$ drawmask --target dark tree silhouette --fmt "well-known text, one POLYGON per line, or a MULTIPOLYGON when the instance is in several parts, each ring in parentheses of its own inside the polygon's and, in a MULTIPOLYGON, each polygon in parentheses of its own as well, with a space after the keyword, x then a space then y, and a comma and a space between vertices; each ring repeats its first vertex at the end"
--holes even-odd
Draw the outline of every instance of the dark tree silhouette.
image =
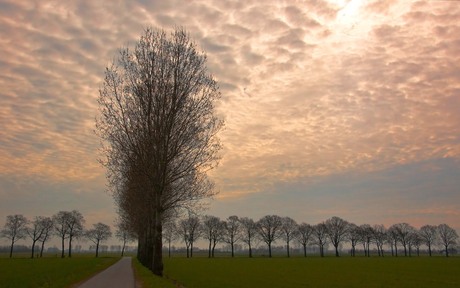
POLYGON ((328 230, 326 225, 324 222, 316 225, 313 228, 314 243, 319 246, 320 256, 324 258, 324 246, 328 243, 327 238, 328 233, 327 235, 328 230))
POLYGON ((12 258, 14 244, 19 240, 25 238, 27 234, 26 235, 28 221, 27 218, 22 215, 17 214, 15 215, 8 215, 4 227, 1 231, 0 235, 5 238, 9 239, 11 241, 9 258, 12 258))
POLYGON ((378 256, 384 257, 383 245, 384 245, 387 238, 387 231, 384 225, 380 225, 376 224, 378 225, 374 225, 372 230, 373 234, 372 238, 374 241, 377 247, 378 252, 378 256))
POLYGON ((44 246, 46 241, 47 241, 52 234, 53 229, 54 225, 53 219, 49 217, 45 217, 42 221, 41 226, 42 224, 43 232, 42 236, 39 240, 41 241, 40 256, 41 257, 43 257, 44 246))
POLYGON ((208 254, 208 258, 214 257, 214 250, 217 243, 222 240, 224 236, 223 232, 224 225, 220 218, 215 216, 205 215, 203 218, 201 228, 203 237, 209 241, 208 254))
POLYGON ((356 246, 359 242, 361 238, 361 234, 360 227, 355 224, 351 223, 350 225, 349 223, 349 230, 348 228, 347 238, 350 243, 352 248, 351 251, 351 256, 354 257, 356 256, 355 251, 356 253, 356 246))
POLYGON ((290 257, 290 241, 294 238, 295 238, 296 233, 298 230, 298 225, 295 220, 289 217, 284 217, 280 220, 282 221, 281 232, 281 236, 285 241, 286 243, 287 257, 290 257))
POLYGON ((67 222, 68 234, 68 257, 72 256, 71 251, 72 253, 72 241, 74 238, 78 238, 84 235, 84 228, 83 226, 85 222, 83 215, 78 211, 77 210, 73 210, 70 212, 68 212, 67 222))
POLYGON ((117 223, 114 225, 116 226, 115 237, 121 241, 122 241, 122 246, 121 257, 123 257, 126 248, 126 244, 135 240, 136 238, 133 231, 129 226, 129 224, 122 219, 118 219, 117 223))
POLYGON ((415 228, 410 225, 406 223, 398 223, 391 226, 396 232, 398 241, 403 245, 404 251, 405 256, 407 256, 408 252, 407 250, 408 242, 410 239, 412 233, 414 233, 415 229, 415 228))
POLYGON ((252 258, 252 245, 254 240, 257 235, 257 226, 256 222, 253 221, 253 219, 247 217, 243 217, 239 219, 239 220, 242 226, 241 231, 241 237, 242 241, 248 245, 248 249, 249 257, 252 258))
POLYGON ((147 28, 133 50, 127 48, 120 51, 120 55, 116 63, 106 69, 105 78, 99 97, 100 116, 97 120, 97 133, 105 142, 103 163, 107 169, 107 175, 119 208, 137 230, 139 241, 138 259, 156 275, 163 275, 162 248, 162 222, 167 211, 186 207, 190 208, 200 200, 213 194, 213 186, 205 174, 217 164, 220 145, 216 135, 224 123, 214 115, 215 103, 220 97, 217 84, 206 68, 206 57, 204 53, 199 52, 184 29, 178 27, 169 36, 165 31, 147 28))
POLYGON ((345 240, 346 240, 349 226, 348 222, 338 217, 335 216, 325 221, 325 224, 327 228, 327 234, 329 238, 335 249, 335 253, 336 257, 339 257, 339 253, 338 248, 339 244, 345 240))
POLYGON ((313 227, 309 224, 305 223, 302 223, 297 226, 297 231, 295 235, 299 243, 302 245, 303 249, 304 257, 307 257, 307 246, 311 239, 314 231, 313 227))
POLYGON ((26 227, 26 232, 32 241, 31 250, 31 258, 34 258, 35 248, 35 246, 36 242, 43 238, 45 232, 47 227, 46 226, 46 218, 42 216, 36 216, 32 222, 31 222, 29 227, 26 227))
POLYGON ((241 235, 240 237, 241 224, 240 224, 238 216, 235 215, 228 217, 224 223, 223 221, 224 234, 224 238, 223 238, 226 243, 230 244, 231 248, 231 257, 234 257, 234 246, 236 242, 240 240, 241 235))
POLYGON ((438 233, 437 226, 431 225, 425 225, 420 228, 419 233, 420 236, 423 242, 427 247, 428 248, 429 256, 432 256, 432 246, 437 242, 438 238, 438 233))
POLYGON ((449 247, 456 244, 456 242, 459 237, 456 231, 452 228, 446 224, 439 224, 437 228, 439 236, 440 242, 444 247, 446 257, 449 257, 449 247))
POLYGON ((163 237, 166 242, 167 242, 168 246, 168 258, 171 258, 171 243, 176 239, 177 235, 177 229, 176 222, 170 219, 169 219, 164 223, 163 228, 163 237))
POLYGON ((100 223, 94 224, 93 223, 93 228, 89 230, 88 229, 85 233, 86 238, 93 242, 96 246, 96 259, 98 256, 100 242, 108 240, 112 235, 111 229, 108 225, 98 222, 100 223))
POLYGON ((370 244, 373 239, 374 233, 374 231, 372 227, 368 224, 364 224, 359 226, 359 230, 360 240, 359 240, 363 245, 365 256, 370 257, 370 244))
POLYGON ((274 215, 268 215, 263 217, 257 222, 258 232, 262 240, 267 244, 269 252, 269 257, 272 258, 272 248, 271 246, 273 242, 281 236, 281 232, 282 220, 280 216, 274 215))
POLYGON ((189 217, 180 221, 179 223, 179 227, 178 228, 184 242, 185 242, 187 250, 187 258, 192 258, 193 256, 193 246, 194 242, 198 240, 201 235, 200 226, 200 220, 197 216, 189 215, 189 217))

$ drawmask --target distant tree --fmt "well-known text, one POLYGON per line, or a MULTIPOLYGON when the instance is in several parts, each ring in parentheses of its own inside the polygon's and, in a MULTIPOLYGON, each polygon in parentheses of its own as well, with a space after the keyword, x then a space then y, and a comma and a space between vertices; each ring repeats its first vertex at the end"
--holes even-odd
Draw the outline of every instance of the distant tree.
POLYGON ((37 216, 33 219, 35 220, 30 223, 30 226, 26 227, 26 231, 27 235, 31 238, 32 242, 31 251, 31 258, 34 258, 35 248, 36 242, 40 240, 42 238, 46 228, 43 224, 45 224, 44 221, 46 218, 42 216, 37 216))
POLYGON ((309 224, 305 223, 302 223, 297 226, 297 231, 295 235, 298 241, 302 246, 303 247, 304 257, 307 257, 307 246, 312 237, 314 231, 313 227, 309 224))
POLYGON ((231 247, 231 257, 234 257, 234 246, 236 242, 240 240, 241 236, 240 237, 241 224, 240 224, 238 216, 234 215, 229 217, 228 217, 224 223, 223 222, 224 232, 224 241, 230 245, 231 247))
POLYGON ((336 257, 339 257, 339 253, 338 248, 341 242, 345 241, 346 240, 349 227, 349 223, 346 221, 340 218, 340 217, 335 216, 325 221, 325 223, 327 230, 327 234, 329 238, 335 249, 335 253, 336 257))
POLYGON ((184 219, 179 222, 179 230, 184 241, 186 245, 187 251, 187 258, 192 258, 193 256, 193 245, 196 240, 200 238, 200 220, 197 216, 189 215, 188 218, 184 219))
POLYGON ((19 214, 14 215, 8 215, 4 227, 1 231, 1 236, 10 240, 11 241, 9 258, 12 258, 13 249, 15 242, 26 237, 27 226, 28 222, 27 218, 19 214))
POLYGON ((126 246, 126 244, 135 240, 136 236, 133 231, 129 226, 127 222, 121 219, 119 219, 117 223, 114 225, 116 226, 115 237, 121 241, 122 241, 122 244, 121 257, 123 257, 126 246))
POLYGON ((397 229, 393 224, 387 231, 387 235, 388 241, 391 247, 392 255, 398 257, 398 249, 397 245, 399 240, 399 233, 397 229))
POLYGON ((408 241, 409 252, 409 256, 413 255, 412 254, 412 247, 415 247, 417 255, 418 256, 420 256, 420 246, 423 242, 423 240, 421 236, 420 237, 420 232, 416 230, 414 230, 413 233, 410 234, 408 241))
POLYGON ((365 256, 370 257, 370 243, 372 242, 374 234, 373 228, 368 224, 364 224, 359 226, 360 241, 363 245, 365 256))
POLYGON ((43 257, 44 246, 46 241, 47 241, 52 234, 53 229, 54 225, 53 219, 49 217, 45 217, 42 221, 43 232, 42 237, 38 240, 41 241, 40 256, 41 257, 43 257))
POLYGON ((286 243, 287 257, 290 257, 290 241, 295 238, 295 236, 298 230, 298 225, 295 220, 289 217, 283 217, 282 219, 281 234, 286 243))
POLYGON ((163 225, 163 237, 166 242, 167 242, 168 246, 168 258, 172 257, 171 256, 171 244, 177 237, 177 227, 175 221, 171 219, 168 219, 163 225))
POLYGON ((408 242, 410 239, 411 234, 414 233, 415 229, 414 227, 406 223, 399 223, 392 225, 393 229, 397 232, 399 242, 403 245, 404 249, 404 253, 406 257, 407 255, 407 250, 408 242))
POLYGON ((108 225, 98 222, 100 223, 94 224, 93 223, 93 228, 89 230, 88 229, 85 233, 86 238, 93 242, 96 246, 96 259, 98 256, 100 242, 108 240, 112 235, 111 229, 108 225))
POLYGON ((452 228, 446 224, 440 224, 437 228, 439 236, 440 242, 444 247, 445 249, 445 253, 446 257, 449 257, 449 247, 450 247, 456 244, 456 242, 459 237, 456 231, 452 228))
POLYGON ((209 215, 205 215, 203 218, 201 228, 203 237, 209 241, 208 254, 208 258, 214 257, 214 250, 217 243, 223 239, 223 223, 219 217, 209 215))
POLYGON ((75 237, 76 238, 80 237, 84 235, 84 228, 83 226, 85 222, 83 215, 78 211, 76 210, 72 210, 69 214, 67 225, 68 229, 68 257, 71 257, 72 247, 72 241, 75 237))
POLYGON ((239 220, 242 226, 241 231, 241 236, 242 241, 248 245, 248 249, 249 257, 252 258, 252 246, 254 239, 257 235, 257 226, 256 222, 253 221, 253 219, 247 217, 243 217, 239 219, 239 220))
POLYGON ((438 240, 438 231, 437 226, 431 225, 425 225, 420 228, 419 233, 420 236, 423 242, 427 247, 428 248, 429 256, 432 256, 432 247, 438 240))
POLYGON ((377 247, 378 252, 378 256, 384 257, 384 255, 383 246, 387 238, 387 232, 385 227, 383 226, 385 225, 374 225, 372 231, 373 231, 373 235, 372 239, 373 239, 377 247))
POLYGON ((262 240, 267 244, 269 252, 269 257, 272 257, 272 248, 271 246, 273 242, 281 236, 281 231, 282 221, 280 216, 274 215, 266 215, 257 222, 258 232, 262 240))
POLYGON ((352 247, 351 252, 351 256, 354 257, 355 257, 356 247, 361 238, 360 227, 355 224, 351 223, 350 222, 347 236, 347 238, 350 243, 352 247))
POLYGON ((328 230, 326 225, 324 222, 316 225, 313 228, 314 243, 319 246, 320 256, 324 258, 324 249, 325 245, 329 242, 327 241, 328 235, 328 230))
POLYGON ((67 223, 68 223, 70 216, 70 212, 66 211, 59 211, 59 212, 55 214, 52 218, 55 226, 54 225, 56 235, 60 237, 61 241, 61 258, 64 258, 65 252, 65 240, 68 239, 69 235, 69 228, 67 223))

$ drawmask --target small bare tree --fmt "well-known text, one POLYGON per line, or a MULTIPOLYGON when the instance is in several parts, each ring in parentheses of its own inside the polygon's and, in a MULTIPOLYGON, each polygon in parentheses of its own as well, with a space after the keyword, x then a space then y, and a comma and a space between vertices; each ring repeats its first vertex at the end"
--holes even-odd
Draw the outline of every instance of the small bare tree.
POLYGON ((256 236, 257 236, 257 225, 253 220, 253 219, 247 217, 243 217, 239 219, 239 220, 242 226, 241 231, 241 236, 242 241, 248 245, 248 249, 249 257, 252 258, 252 245, 256 236))
POLYGON ((313 236, 314 242, 319 248, 320 256, 324 258, 324 248, 325 246, 328 242, 328 233, 327 235, 328 230, 326 224, 324 223, 319 223, 313 227, 313 236))
POLYGON ((1 231, 1 236, 10 240, 11 241, 9 258, 12 258, 14 244, 19 240, 25 238, 27 234, 26 235, 28 221, 27 218, 22 215, 17 214, 15 215, 8 215, 4 227, 1 231))
POLYGON ((445 249, 445 253, 446 257, 449 257, 449 247, 450 247, 456 244, 456 242, 459 237, 456 231, 452 228, 446 224, 439 224, 437 228, 439 236, 440 242, 444 247, 445 249))
POLYGON ((186 245, 187 253, 187 258, 192 258, 193 256, 193 246, 194 242, 198 240, 201 235, 200 226, 200 220, 197 216, 189 215, 189 217, 180 221, 178 229, 181 234, 182 238, 186 245))
POLYGON ((281 232, 282 236, 281 236, 285 241, 286 243, 287 257, 290 257, 290 244, 291 240, 295 238, 296 233, 298 230, 298 226, 297 222, 293 219, 289 217, 284 217, 280 220, 282 220, 281 232))
POLYGON ((100 242, 108 240, 112 235, 111 229, 108 225, 98 222, 100 223, 94 224, 93 223, 93 228, 89 230, 88 229, 85 233, 86 238, 93 242, 96 246, 96 253, 95 257, 97 258, 99 249, 100 242))
POLYGON ((338 250, 339 244, 347 238, 348 226, 349 223, 341 218, 336 216, 335 216, 327 220, 326 220, 325 224, 327 228, 327 234, 329 238, 335 249, 335 253, 336 257, 339 257, 339 252, 338 250))
POLYGON ((171 258, 171 244, 177 237, 177 229, 176 222, 173 220, 169 219, 164 223, 163 228, 163 237, 166 242, 167 242, 168 246, 168 258, 171 258))
POLYGON ((121 241, 122 241, 122 246, 121 257, 123 257, 126 248, 126 244, 135 240, 136 238, 133 231, 129 226, 127 222, 125 222, 121 219, 119 219, 115 225, 116 226, 115 237, 121 241))
POLYGON ((68 242, 68 257, 72 256, 71 251, 72 253, 72 241, 74 238, 78 238, 84 235, 84 228, 83 226, 85 222, 83 215, 78 211, 77 210, 73 210, 69 212, 67 219, 68 237, 69 241, 68 242))
POLYGON ((372 238, 374 241, 377 247, 378 252, 378 256, 384 257, 383 245, 387 239, 387 232, 386 228, 382 225, 376 224, 378 225, 374 225, 372 230, 373 234, 372 238))
POLYGON ((307 246, 311 239, 314 231, 313 227, 309 224, 305 223, 301 223, 297 228, 297 232, 295 235, 297 238, 298 242, 302 245, 304 253, 304 257, 307 257, 307 246))
POLYGON ((31 258, 34 258, 35 248, 35 246, 36 242, 43 238, 44 234, 46 230, 46 226, 45 220, 46 218, 42 216, 36 216, 32 222, 31 221, 30 226, 26 227, 26 231, 27 235, 31 238, 32 242, 31 251, 31 258))
POLYGON ((438 231, 437 226, 433 225, 425 225, 420 228, 419 233, 420 236, 423 242, 427 247, 428 248, 429 256, 432 256, 432 247, 438 240, 438 231))
POLYGON ((224 231, 224 241, 231 245, 231 257, 234 257, 234 246, 236 242, 240 240, 241 234, 240 236, 241 226, 238 216, 235 215, 228 217, 226 221, 223 223, 224 231))
POLYGON ((258 232, 262 240, 267 244, 269 252, 269 257, 272 258, 272 243, 280 237, 281 237, 281 233, 282 221, 281 217, 276 215, 268 215, 263 217, 257 222, 258 232))
POLYGON ((49 217, 45 217, 42 221, 41 226, 42 224, 43 232, 42 236, 39 240, 41 241, 40 256, 41 257, 43 257, 44 246, 46 241, 51 237, 54 225, 53 219, 49 217))
POLYGON ((360 227, 355 224, 351 223, 350 222, 347 236, 347 238, 350 243, 352 248, 351 251, 351 256, 354 257, 356 256, 356 246, 359 242, 361 238, 360 227))
POLYGON ((224 236, 223 233, 223 223, 219 217, 209 215, 205 215, 202 220, 201 229, 203 237, 209 242, 208 251, 208 258, 214 257, 214 250, 217 243, 222 240, 224 236))

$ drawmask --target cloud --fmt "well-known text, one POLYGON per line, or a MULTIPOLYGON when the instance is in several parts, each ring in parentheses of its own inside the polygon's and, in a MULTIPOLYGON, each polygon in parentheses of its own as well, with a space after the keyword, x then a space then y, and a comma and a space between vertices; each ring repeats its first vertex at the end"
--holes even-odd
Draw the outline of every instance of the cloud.
MULTIPOLYGON (((33 3, 4 0, 0 5, 0 80, 0 159, 0 186, 6 190, 19 191, 7 178, 14 177, 19 184, 42 179, 42 184, 23 186, 38 193, 18 194, 21 199, 33 199, 46 192, 46 184, 52 191, 62 189, 62 199, 73 199, 78 186, 94 185, 85 192, 102 193, 104 169, 97 163, 99 140, 93 133, 98 93, 105 67, 115 58, 120 47, 133 45, 147 25, 169 29, 177 25, 184 25, 197 45, 207 53, 209 70, 218 80, 223 95, 217 113, 226 119, 226 129, 220 135, 224 148, 220 165, 211 174, 221 192, 216 203, 238 203, 239 198, 262 202, 265 196, 302 188, 316 178, 334 182, 351 173, 359 178, 413 164, 452 160, 452 169, 457 169, 460 156, 460 99, 460 49, 459 4, 446 1, 354 1, 344 6, 337 1, 315 0, 300 4, 275 1, 176 1, 60 2, 42 1, 33 3)), ((327 199, 340 198, 346 202, 353 190, 342 191, 340 185, 330 184, 327 199)), ((18 200, 2 211, 1 216, 25 209, 31 203, 18 200)), ((351 204, 329 209, 325 203, 318 215, 326 215, 333 209, 351 209, 351 204)), ((288 214, 289 210, 270 203, 259 203, 263 206, 288 214)), ((430 207, 421 205, 408 212, 415 217, 430 207)), ((294 198, 286 197, 286 206, 297 207, 294 198)), ((429 211, 440 211, 447 206, 444 201, 429 211)), ((323 198, 310 189, 304 197, 323 198)), ((363 208, 354 220, 370 212, 363 208)), ((442 174, 433 183, 442 184, 442 174)), ((402 197, 403 204, 414 200, 402 197)), ((376 183, 379 191, 388 191, 376 183)), ((362 199, 371 200, 372 193, 362 199)))

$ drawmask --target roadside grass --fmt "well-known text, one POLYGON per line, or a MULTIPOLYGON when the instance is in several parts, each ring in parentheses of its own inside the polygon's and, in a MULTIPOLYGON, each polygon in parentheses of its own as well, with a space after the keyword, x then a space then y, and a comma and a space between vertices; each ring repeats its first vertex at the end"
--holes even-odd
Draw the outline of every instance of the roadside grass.
POLYGON ((173 283, 169 281, 165 278, 159 277, 155 275, 148 269, 142 265, 136 257, 133 257, 132 260, 136 281, 140 286, 145 288, 150 287, 166 288, 171 287, 176 287, 173 283))
MULTIPOLYGON (((164 258, 165 270, 165 278, 174 279, 176 283, 188 288, 198 287, 202 288, 211 287, 460 287, 460 257, 387 257, 383 258, 373 257, 369 258, 363 257, 339 257, 277 258, 218 258, 210 259, 201 257, 191 258, 177 258, 164 258)), ((144 282, 146 287, 175 287, 173 286, 158 286, 144 282)), ((147 273, 143 278, 143 280, 153 276, 147 269, 147 273)))
POLYGON ((0 257, 0 288, 27 287, 70 287, 74 284, 89 278, 98 272, 113 264, 121 258, 117 257, 102 257, 96 258, 91 254, 79 254, 69 258, 47 257, 31 259, 17 255, 13 258, 0 257))

